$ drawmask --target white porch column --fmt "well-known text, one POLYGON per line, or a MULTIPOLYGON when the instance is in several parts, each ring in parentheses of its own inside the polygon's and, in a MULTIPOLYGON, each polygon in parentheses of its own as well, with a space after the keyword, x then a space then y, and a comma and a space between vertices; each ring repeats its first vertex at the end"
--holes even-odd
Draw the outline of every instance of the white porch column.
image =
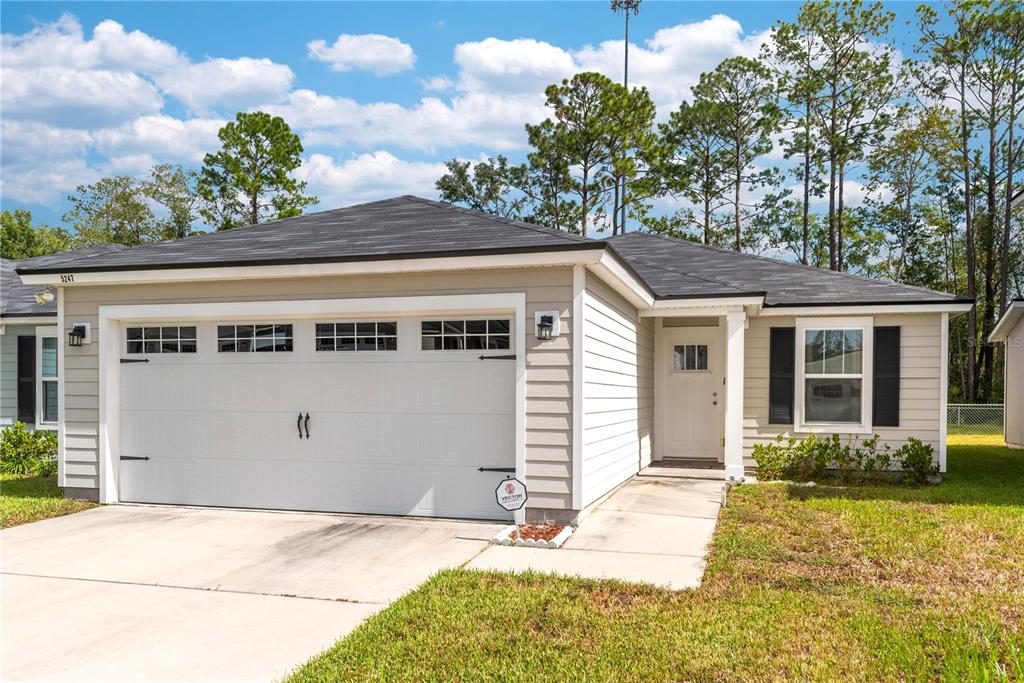
POLYGON ((724 454, 726 474, 727 479, 741 480, 744 476, 743 455, 743 420, 745 335, 746 313, 742 311, 733 311, 726 314, 727 330, 726 379, 724 433, 725 443, 724 454))

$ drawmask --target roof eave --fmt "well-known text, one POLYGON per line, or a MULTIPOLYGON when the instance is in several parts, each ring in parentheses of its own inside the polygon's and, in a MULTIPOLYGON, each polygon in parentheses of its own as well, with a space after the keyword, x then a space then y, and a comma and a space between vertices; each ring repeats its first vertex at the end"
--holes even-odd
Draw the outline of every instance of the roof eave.
POLYGON ((1015 300, 1011 302, 1006 311, 994 327, 988 338, 988 342, 1005 342, 1010 331, 1024 315, 1024 300, 1015 300))

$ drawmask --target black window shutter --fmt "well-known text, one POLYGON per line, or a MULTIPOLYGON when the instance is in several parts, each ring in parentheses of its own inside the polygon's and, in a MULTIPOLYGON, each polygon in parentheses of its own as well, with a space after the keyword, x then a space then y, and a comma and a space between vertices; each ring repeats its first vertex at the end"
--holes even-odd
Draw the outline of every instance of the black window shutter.
POLYGON ((34 335, 18 335, 17 341, 17 421, 34 425, 36 400, 35 391, 36 386, 35 377, 36 364, 35 359, 36 341, 34 335))
POLYGON ((770 333, 770 367, 769 390, 769 424, 793 424, 795 349, 795 329, 791 327, 772 327, 770 333))
POLYGON ((900 327, 874 327, 873 409, 873 425, 878 426, 899 426, 900 378, 900 327))

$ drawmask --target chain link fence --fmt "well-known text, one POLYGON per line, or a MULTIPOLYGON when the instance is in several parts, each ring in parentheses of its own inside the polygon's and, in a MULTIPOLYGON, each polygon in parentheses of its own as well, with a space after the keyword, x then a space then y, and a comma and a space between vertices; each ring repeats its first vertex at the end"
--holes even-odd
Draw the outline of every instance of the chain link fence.
POLYGON ((1004 404, 956 404, 950 403, 948 407, 947 416, 947 434, 1001 435, 1004 429, 1004 404))

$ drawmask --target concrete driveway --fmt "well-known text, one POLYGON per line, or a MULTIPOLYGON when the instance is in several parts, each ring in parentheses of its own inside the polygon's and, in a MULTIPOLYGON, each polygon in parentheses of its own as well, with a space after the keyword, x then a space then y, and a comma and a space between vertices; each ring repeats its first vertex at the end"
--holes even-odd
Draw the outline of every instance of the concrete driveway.
POLYGON ((143 506, 109 506, 0 531, 0 587, 2 606, 2 680, 127 681, 241 681, 277 679, 336 641, 369 616, 443 568, 461 565, 478 554, 500 526, 494 524, 415 519, 143 506))

